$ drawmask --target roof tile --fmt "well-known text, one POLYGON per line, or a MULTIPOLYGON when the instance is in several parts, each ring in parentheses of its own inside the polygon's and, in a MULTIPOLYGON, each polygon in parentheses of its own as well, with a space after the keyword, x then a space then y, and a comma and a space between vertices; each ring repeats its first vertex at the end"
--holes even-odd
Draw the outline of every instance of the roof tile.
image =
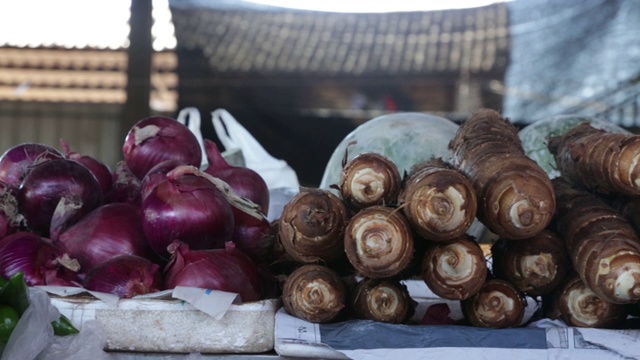
POLYGON ((213 71, 221 73, 265 73, 361 74, 380 73, 409 74, 431 72, 481 72, 504 71, 509 51, 508 12, 505 4, 498 4, 471 9, 419 12, 373 13, 360 14, 299 11, 292 10, 266 11, 247 9, 172 9, 178 43, 178 51, 201 49, 208 58, 213 71))

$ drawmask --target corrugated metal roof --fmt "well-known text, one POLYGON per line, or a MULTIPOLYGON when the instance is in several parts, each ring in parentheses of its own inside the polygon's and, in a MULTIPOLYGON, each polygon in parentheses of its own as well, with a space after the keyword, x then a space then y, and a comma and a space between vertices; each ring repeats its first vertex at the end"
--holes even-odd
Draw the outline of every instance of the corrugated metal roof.
MULTIPOLYGON (((19 101, 110 103, 122 103, 126 102, 127 68, 127 54, 125 50, 66 49, 56 48, 0 48, 0 100, 19 101)), ((171 51, 155 52, 152 58, 152 84, 151 104, 157 108, 166 111, 176 111, 178 96, 177 92, 178 78, 176 73, 177 63, 177 55, 171 51)))
POLYGON ((300 74, 337 75, 343 74, 360 75, 377 73, 410 74, 466 72, 470 73, 503 72, 508 62, 509 51, 508 10, 503 3, 483 7, 457 10, 380 13, 339 13, 283 10, 265 11, 245 9, 221 9, 171 7, 179 49, 201 50, 207 57, 214 72, 222 73, 300 74))

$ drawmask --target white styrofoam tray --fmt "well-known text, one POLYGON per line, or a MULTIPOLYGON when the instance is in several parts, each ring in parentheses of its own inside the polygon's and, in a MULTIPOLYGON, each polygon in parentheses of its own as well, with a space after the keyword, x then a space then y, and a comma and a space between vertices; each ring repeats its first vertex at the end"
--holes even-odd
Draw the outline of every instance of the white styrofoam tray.
POLYGON ((275 313, 279 306, 279 300, 271 299, 241 304, 231 304, 217 316, 213 316, 195 307, 192 303, 178 299, 165 299, 145 298, 121 299, 115 304, 88 296, 69 296, 63 297, 50 295, 53 305, 75 325, 81 328, 83 323, 90 320, 98 320, 105 328, 107 335, 106 350, 117 351, 174 353, 259 353, 271 351, 274 347, 274 335, 275 313))

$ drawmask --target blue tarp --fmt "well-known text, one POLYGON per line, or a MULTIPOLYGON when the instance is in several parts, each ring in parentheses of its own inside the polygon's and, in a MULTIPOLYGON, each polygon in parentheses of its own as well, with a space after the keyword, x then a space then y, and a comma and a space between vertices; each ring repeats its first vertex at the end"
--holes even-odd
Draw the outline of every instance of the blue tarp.
MULTIPOLYGON (((640 90, 640 0, 586 0, 576 1, 554 0, 515 0, 508 3, 510 16, 511 56, 505 79, 506 90, 503 113, 516 123, 528 123, 551 116, 572 113, 594 116, 605 114, 631 101, 636 103, 640 90)), ((632 116, 610 119, 624 126, 640 126, 629 122, 640 117, 632 116)))

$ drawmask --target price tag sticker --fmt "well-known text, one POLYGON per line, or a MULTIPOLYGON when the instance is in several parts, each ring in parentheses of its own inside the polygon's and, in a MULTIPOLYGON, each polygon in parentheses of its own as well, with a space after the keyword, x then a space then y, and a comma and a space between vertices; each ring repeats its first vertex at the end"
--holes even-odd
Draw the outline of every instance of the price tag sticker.
POLYGON ((276 335, 278 339, 306 343, 320 343, 321 341, 319 324, 309 322, 287 314, 285 310, 282 307, 278 312, 276 318, 276 335))

